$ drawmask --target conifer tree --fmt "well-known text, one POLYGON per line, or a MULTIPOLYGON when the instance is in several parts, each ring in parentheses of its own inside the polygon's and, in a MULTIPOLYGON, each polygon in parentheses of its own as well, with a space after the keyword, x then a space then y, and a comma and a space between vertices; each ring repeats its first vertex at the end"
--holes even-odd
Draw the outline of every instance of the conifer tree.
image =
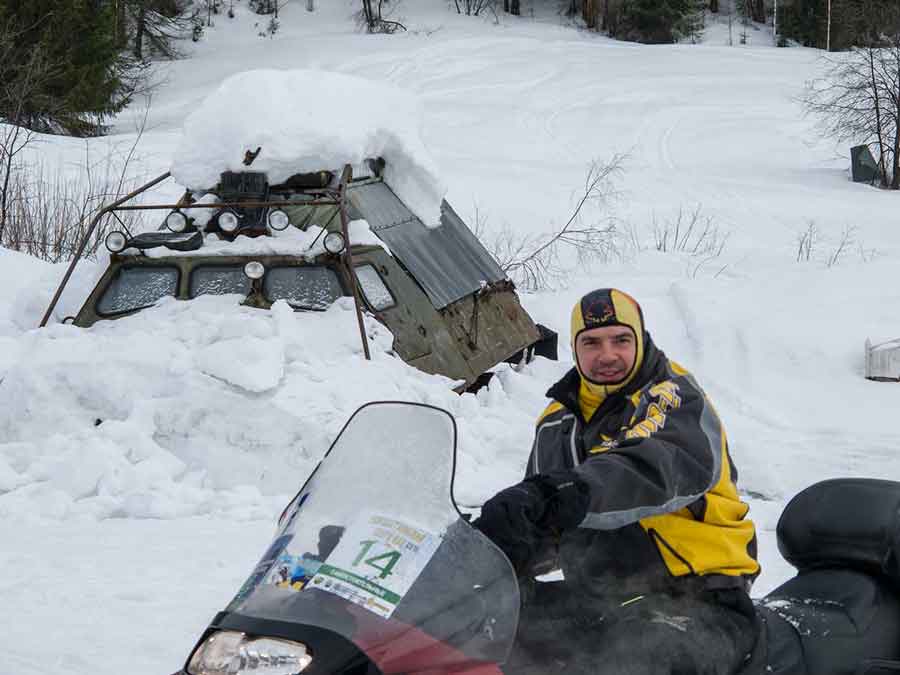
POLYGON ((682 38, 698 34, 702 26, 702 4, 694 0, 624 0, 615 28, 614 36, 621 39, 646 43, 670 43, 682 38))
POLYGON ((0 27, 13 37, 13 50, 0 66, 0 79, 5 83, 32 80, 27 97, 13 102, 0 93, 0 117, 9 122, 42 132, 92 136, 102 130, 103 121, 126 105, 130 94, 123 82, 115 36, 115 16, 112 6, 96 0, 0 0, 0 27), (36 53, 45 67, 39 83, 33 82, 29 69, 36 53))
POLYGON ((135 59, 142 61, 152 56, 171 58, 179 57, 178 43, 192 32, 194 23, 188 0, 117 0, 123 7, 123 19, 125 23, 125 29, 131 37, 131 51, 135 59))

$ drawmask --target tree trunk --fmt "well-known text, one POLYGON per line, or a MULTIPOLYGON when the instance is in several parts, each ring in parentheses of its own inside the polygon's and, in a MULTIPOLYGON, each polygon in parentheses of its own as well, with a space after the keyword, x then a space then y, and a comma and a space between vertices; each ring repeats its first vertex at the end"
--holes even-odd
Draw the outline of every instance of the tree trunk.
POLYGON ((709 11, 713 13, 718 13, 719 11, 719 1, 717 0, 710 0, 709 5, 709 11))
POLYGON ((597 21, 596 0, 583 0, 582 9, 583 20, 585 21, 586 27, 593 30, 597 28, 597 21))
POLYGON ((367 30, 370 33, 374 32, 375 26, 375 16, 372 4, 372 0, 362 0, 364 14, 367 30))
POLYGON ((510 0, 510 13, 517 16, 520 15, 520 0, 510 0))
POLYGON ((766 23, 766 14, 764 0, 751 0, 750 5, 751 13, 751 17, 753 21, 761 23, 766 23))
POLYGON ((126 18, 126 0, 116 0, 115 15, 116 28, 115 35, 116 45, 120 48, 125 48, 127 45, 126 18))
POLYGON ((139 60, 143 60, 143 42, 146 20, 146 7, 144 2, 141 2, 139 6, 138 12, 136 20, 133 55, 139 60))
POLYGON ((879 155, 879 164, 881 171, 881 176, 880 181, 882 187, 887 187, 887 173, 884 160, 885 154, 885 147, 881 115, 881 101, 880 90, 876 81, 875 52, 874 48, 870 47, 867 50, 867 56, 872 94, 876 121, 877 139, 879 155))
POLYGON ((892 48, 894 63, 892 88, 893 104, 893 152, 891 189, 895 190, 900 188, 900 49, 896 45, 892 48))

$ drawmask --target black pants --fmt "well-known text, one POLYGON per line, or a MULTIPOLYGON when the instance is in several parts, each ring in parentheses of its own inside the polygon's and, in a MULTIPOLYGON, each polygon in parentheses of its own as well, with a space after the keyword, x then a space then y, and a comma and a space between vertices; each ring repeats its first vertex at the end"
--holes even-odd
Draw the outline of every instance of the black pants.
POLYGON ((503 671, 509 675, 565 674, 573 675, 732 675, 739 671, 756 642, 757 627, 750 601, 743 591, 693 591, 679 594, 657 593, 611 601, 592 598, 567 588, 564 582, 538 584, 527 593, 520 620, 516 646, 503 671))

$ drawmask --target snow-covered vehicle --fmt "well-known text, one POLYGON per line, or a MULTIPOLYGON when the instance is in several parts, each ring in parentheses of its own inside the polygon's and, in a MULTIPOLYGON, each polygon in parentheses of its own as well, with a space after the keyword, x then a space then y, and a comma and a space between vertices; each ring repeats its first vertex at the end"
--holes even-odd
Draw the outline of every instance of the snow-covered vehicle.
MULTIPOLYGON (((177 675, 378 675, 382 674, 537 675, 548 670, 512 666, 520 607, 519 585, 513 568, 501 551, 462 517, 453 499, 456 429, 452 415, 438 408, 412 403, 383 402, 364 405, 353 415, 313 473, 282 514, 274 541, 226 609, 215 616, 177 675)), ((800 493, 786 508, 778 524, 779 549, 800 573, 756 603, 761 629, 754 652, 738 675, 886 675, 900 670, 900 527, 900 484, 882 480, 846 479, 822 482, 800 493)), ((568 664, 555 664, 553 673, 589 673, 597 655, 574 652, 568 664)), ((577 629, 553 619, 561 641, 577 629)))
MULTIPOLYGON (((129 315, 168 297, 186 300, 205 294, 241 294, 245 305, 267 309, 281 299, 297 310, 322 311, 341 297, 352 297, 358 314, 360 337, 367 357, 368 347, 361 313, 370 312, 394 334, 393 351, 406 362, 426 372, 441 374, 471 386, 498 363, 537 354, 556 359, 556 334, 536 324, 521 305, 511 281, 447 202, 442 201, 439 224, 427 228, 383 179, 384 160, 368 161, 369 175, 354 176, 348 164, 341 173, 328 171, 292 175, 278 184, 270 184, 266 172, 223 172, 217 185, 204 191, 187 190, 176 204, 132 204, 143 191, 167 179, 168 173, 99 212, 94 221, 128 208, 165 213, 160 231, 133 235, 125 228, 112 230, 105 238, 111 255, 108 267, 71 322, 80 327, 129 315)), ((45 326, 79 257, 74 259, 41 323, 45 326)))

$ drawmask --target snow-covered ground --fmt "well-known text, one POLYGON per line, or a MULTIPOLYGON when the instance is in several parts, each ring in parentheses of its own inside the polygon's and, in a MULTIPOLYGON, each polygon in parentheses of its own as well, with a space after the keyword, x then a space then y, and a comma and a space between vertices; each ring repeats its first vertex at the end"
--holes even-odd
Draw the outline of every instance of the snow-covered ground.
MULTIPOLYGON (((584 292, 598 286, 618 285, 639 299, 657 344, 696 374, 721 413, 758 530, 764 571, 754 590, 760 595, 791 575, 774 546, 777 517, 790 495, 820 478, 854 475, 900 479, 900 434, 894 425, 900 387, 862 379, 865 337, 900 337, 899 231, 894 222, 898 197, 847 180, 847 150, 820 138, 795 101, 805 80, 817 74, 816 51, 773 48, 765 30, 753 32, 749 45, 728 47, 721 23, 710 29, 704 44, 650 47, 615 42, 571 28, 556 16, 489 19, 455 16, 443 0, 418 0, 400 5, 409 33, 369 37, 354 31, 348 1, 319 2, 315 14, 291 0, 274 37, 264 39, 241 1, 234 21, 220 15, 188 59, 165 65, 165 83, 154 96, 133 169, 148 178, 163 172, 185 151, 179 140, 184 120, 228 77, 244 70, 316 68, 398 86, 420 98, 423 140, 449 190, 448 199, 465 218, 487 217, 487 239, 508 225, 521 234, 546 233, 567 219, 591 161, 627 153, 615 208, 623 235, 617 256, 569 273, 565 286, 522 297, 535 319, 556 329, 567 344, 569 307, 584 292), (727 244, 716 258, 654 250, 654 229, 699 206, 727 244), (812 221, 818 233, 810 261, 796 262, 798 237, 812 221), (854 240, 834 265, 827 266, 848 227, 854 240)), ((1 675, 152 673, 175 671, 207 620, 225 605, 268 543, 278 513, 354 408, 368 399, 407 399, 443 406, 456 415, 460 431, 459 502, 473 506, 521 475, 545 389, 572 364, 565 346, 559 363, 539 360, 519 372, 503 367, 491 386, 477 395, 455 396, 447 380, 418 373, 387 354, 391 336, 371 321, 375 360, 362 360, 352 311, 340 303, 321 316, 297 315, 281 305, 268 312, 242 308, 235 297, 204 297, 189 303, 168 302, 127 319, 84 330, 58 324, 34 330, 63 270, 0 249, 0 539, 0 601, 5 652, 1 675)), ((74 172, 85 149, 81 142, 48 138, 33 150, 44 161, 74 172)), ((91 142, 98 156, 129 146, 143 111, 138 104, 118 117, 115 136, 91 142)), ((102 269, 102 261, 81 268, 60 311, 72 313, 102 269)), ((297 91, 297 115, 312 103, 297 91)))

